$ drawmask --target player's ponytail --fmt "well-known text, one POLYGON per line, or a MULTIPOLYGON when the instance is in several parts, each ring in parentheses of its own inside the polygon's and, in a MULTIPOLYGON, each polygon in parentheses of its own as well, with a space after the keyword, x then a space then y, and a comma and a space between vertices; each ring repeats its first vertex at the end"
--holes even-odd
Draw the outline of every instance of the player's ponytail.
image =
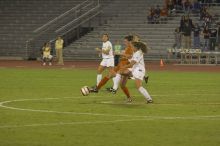
POLYGON ((142 50, 143 53, 147 53, 147 47, 145 43, 141 42, 132 42, 133 46, 136 48, 138 49, 136 50, 142 50))

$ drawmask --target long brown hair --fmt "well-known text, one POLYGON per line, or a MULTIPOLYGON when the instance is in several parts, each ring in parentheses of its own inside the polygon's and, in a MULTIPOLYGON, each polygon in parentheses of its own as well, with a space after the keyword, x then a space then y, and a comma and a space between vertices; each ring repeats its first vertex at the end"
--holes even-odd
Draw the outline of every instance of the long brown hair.
POLYGON ((138 50, 142 50, 143 53, 147 53, 148 49, 147 51, 147 47, 145 43, 141 42, 132 42, 132 45, 138 50))

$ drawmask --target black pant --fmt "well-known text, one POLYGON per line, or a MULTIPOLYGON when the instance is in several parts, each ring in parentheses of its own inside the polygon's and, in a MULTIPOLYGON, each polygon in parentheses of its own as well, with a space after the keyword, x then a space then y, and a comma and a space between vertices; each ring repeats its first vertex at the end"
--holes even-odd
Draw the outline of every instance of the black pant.
POLYGON ((120 56, 121 55, 115 55, 114 58, 114 65, 117 66, 119 62, 120 56))
POLYGON ((209 41, 209 47, 210 51, 215 51, 216 39, 217 38, 212 37, 214 38, 210 38, 209 41))

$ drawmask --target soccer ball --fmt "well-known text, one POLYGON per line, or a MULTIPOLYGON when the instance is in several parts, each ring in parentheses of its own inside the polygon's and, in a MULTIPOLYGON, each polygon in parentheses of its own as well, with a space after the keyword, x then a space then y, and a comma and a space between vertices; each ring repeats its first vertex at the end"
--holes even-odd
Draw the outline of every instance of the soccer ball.
POLYGON ((81 88, 81 92, 83 96, 85 96, 89 95, 90 91, 89 92, 89 87, 87 86, 85 86, 81 88))

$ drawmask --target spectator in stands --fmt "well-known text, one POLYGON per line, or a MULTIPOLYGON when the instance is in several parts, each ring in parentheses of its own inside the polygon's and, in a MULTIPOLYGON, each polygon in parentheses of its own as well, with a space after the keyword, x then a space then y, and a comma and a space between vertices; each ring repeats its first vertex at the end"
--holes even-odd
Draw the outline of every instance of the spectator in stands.
POLYGON ((194 42, 193 45, 194 43, 194 49, 199 49, 200 47, 200 34, 201 30, 198 24, 199 23, 196 23, 194 29, 193 27, 194 36, 194 40, 193 38, 194 42))
POLYGON ((167 6, 168 12, 168 14, 169 16, 175 12, 174 5, 174 4, 173 0, 168 0, 167 6))
POLYGON ((154 16, 155 14, 154 7, 151 7, 148 13, 148 17, 146 18, 148 18, 148 22, 149 24, 153 24, 154 22, 154 16))
POLYGON ((200 4, 198 0, 193 0, 192 5, 194 13, 195 12, 199 12, 200 8, 201 8, 200 4))
POLYGON ((184 4, 184 7, 183 7, 186 14, 189 14, 191 9, 191 2, 188 0, 186 0, 184 4))
POLYGON ((154 18, 155 24, 161 23, 159 22, 160 20, 160 16, 161 10, 159 6, 160 5, 157 5, 155 11, 154 10, 155 14, 154 12, 154 18))
POLYGON ((119 62, 120 56, 122 49, 122 47, 119 40, 116 40, 114 47, 114 62, 115 66, 117 66, 119 62))
POLYGON ((166 7, 165 4, 161 10, 160 15, 161 20, 160 18, 161 22, 162 23, 166 23, 168 14, 168 12, 166 7))
POLYGON ((217 36, 217 29, 212 25, 211 29, 210 27, 209 30, 209 36, 210 34, 209 39, 209 47, 210 51, 215 51, 215 48, 217 36))
POLYGON ((220 51, 220 21, 218 24, 218 38, 217 36, 218 40, 217 42, 218 46, 218 50, 220 51))
POLYGON ((175 30, 174 34, 175 40, 175 44, 174 42, 173 48, 178 49, 182 48, 181 47, 182 33, 181 35, 180 30, 178 26, 175 30))
POLYGON ((209 50, 209 31, 208 26, 205 26, 203 32, 204 39, 204 43, 202 51, 206 51, 209 50))
POLYGON ((185 46, 184 45, 185 49, 191 49, 191 34, 193 26, 192 21, 189 17, 189 16, 188 14, 185 18, 185 20, 183 24, 183 33, 184 37, 182 38, 184 38, 185 46))
POLYGON ((60 36, 56 38, 58 39, 55 41, 55 47, 56 53, 57 63, 58 61, 57 65, 64 65, 63 60, 63 46, 64 42, 62 38, 60 36))
POLYGON ((181 18, 180 23, 179 31, 182 33, 183 32, 183 28, 185 20, 185 16, 184 14, 181 18))
POLYGON ((182 3, 181 5, 182 1, 183 0, 175 0, 174 5, 175 5, 175 9, 178 10, 182 10, 182 3))
POLYGON ((49 62, 50 67, 52 64, 52 60, 53 56, 51 54, 51 47, 49 41, 48 43, 44 43, 44 45, 42 49, 43 55, 43 66, 47 65, 46 64, 46 62, 49 62))

